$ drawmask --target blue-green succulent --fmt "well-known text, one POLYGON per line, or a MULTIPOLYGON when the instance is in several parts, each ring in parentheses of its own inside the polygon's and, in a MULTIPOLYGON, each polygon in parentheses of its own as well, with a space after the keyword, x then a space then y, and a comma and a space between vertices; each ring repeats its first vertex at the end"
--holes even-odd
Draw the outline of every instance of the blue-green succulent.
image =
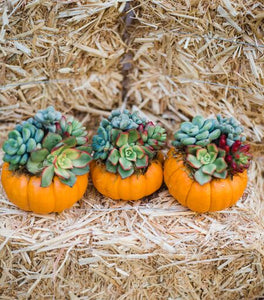
POLYGON ((125 109, 122 113, 121 110, 117 109, 118 110, 113 110, 111 114, 108 119, 109 123, 111 123, 112 128, 117 128, 123 130, 135 129, 136 128, 141 124, 145 124, 146 122, 146 120, 145 119, 138 116, 138 112, 135 112, 131 113, 127 110, 125 109))
POLYGON ((243 131, 243 128, 238 121, 233 118, 224 118, 218 114, 216 119, 205 119, 201 116, 195 116, 192 120, 192 122, 183 122, 180 127, 180 129, 174 135, 175 139, 172 143, 172 145, 178 147, 180 146, 197 145, 204 147, 218 139, 224 133, 227 137, 227 145, 230 146, 237 140, 243 142, 245 141, 245 137, 241 135, 243 131))
POLYGON ((203 147, 220 137, 221 130, 215 127, 215 123, 213 119, 205 119, 201 116, 195 116, 192 120, 192 122, 183 122, 180 127, 180 129, 174 135, 175 141, 172 142, 172 145, 177 146, 198 145, 203 147))
POLYGON ((43 139, 44 135, 44 131, 38 128, 32 124, 28 122, 24 121, 21 125, 17 125, 14 130, 10 131, 8 135, 8 139, 4 142, 3 146, 3 150, 5 153, 3 160, 9 163, 10 170, 15 170, 19 168, 19 166, 24 166, 28 162, 29 156, 32 151, 36 149, 41 148, 41 143, 43 139))
POLYGON ((48 108, 41 110, 39 110, 33 118, 29 119, 29 122, 32 122, 32 124, 41 129, 47 130, 49 132, 56 132, 56 123, 60 120, 62 116, 61 113, 55 110, 54 107, 50 106, 48 108))
POLYGON ((214 120, 214 128, 218 129, 222 132, 220 133, 223 134, 227 137, 226 142, 228 146, 232 146, 234 142, 238 140, 239 141, 244 142, 246 139, 246 137, 241 135, 242 134, 244 130, 240 123, 235 119, 233 117, 229 118, 224 118, 219 114, 218 113, 216 120, 214 120))

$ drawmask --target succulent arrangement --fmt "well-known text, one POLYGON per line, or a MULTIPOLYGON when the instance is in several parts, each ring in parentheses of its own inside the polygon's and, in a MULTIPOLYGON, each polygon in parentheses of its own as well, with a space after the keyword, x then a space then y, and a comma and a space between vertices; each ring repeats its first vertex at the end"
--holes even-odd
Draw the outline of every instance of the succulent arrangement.
POLYGON ((130 176, 137 171, 146 169, 150 163, 152 159, 154 159, 158 150, 166 143, 166 134, 165 129, 160 126, 146 120, 140 117, 137 112, 130 113, 127 109, 122 112, 119 110, 114 110, 108 118, 102 120, 96 134, 92 140, 93 158, 104 163, 108 172, 121 174, 120 175, 123 179, 130 176))
POLYGON ((41 176, 41 186, 46 187, 50 185, 55 175, 58 176, 61 182, 72 187, 76 181, 76 175, 82 175, 89 172, 89 163, 92 159, 91 154, 91 149, 87 144, 87 132, 80 122, 72 117, 65 117, 51 106, 46 109, 38 111, 34 117, 27 120, 18 125, 8 134, 8 138, 3 145, 4 156, 3 160, 9 164, 9 170, 17 171, 17 170, 34 175, 41 176))
POLYGON ((243 128, 238 121, 233 118, 224 118, 220 115, 217 115, 215 119, 205 119, 201 116, 195 116, 191 122, 183 122, 174 136, 175 140, 171 143, 174 147, 179 149, 184 153, 185 163, 189 168, 194 179, 201 185, 209 182, 214 178, 220 178, 224 179, 230 175, 232 176, 238 173, 241 173, 248 168, 252 157, 249 151, 249 145, 244 143, 246 139, 242 134, 243 132, 243 128))

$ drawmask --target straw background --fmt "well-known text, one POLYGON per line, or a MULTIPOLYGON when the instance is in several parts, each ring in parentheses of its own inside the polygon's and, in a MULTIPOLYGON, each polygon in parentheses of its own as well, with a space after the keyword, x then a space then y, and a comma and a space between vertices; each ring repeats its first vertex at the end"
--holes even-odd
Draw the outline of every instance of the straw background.
POLYGON ((218 213, 196 214, 182 207, 169 195, 165 186, 153 195, 136 202, 113 201, 102 196, 90 184, 84 198, 71 209, 60 214, 41 216, 21 211, 10 203, 1 188, 0 205, 0 299, 224 299, 261 299, 264 295, 264 146, 264 6, 263 1, 243 0, 206 1, 202 0, 141 0, 137 1, 97 0, 8 0, 0 2, 0 144, 4 141, 9 130, 18 122, 33 115, 39 109, 51 105, 66 114, 73 114, 84 123, 92 137, 102 116, 107 116, 114 107, 138 108, 150 118, 163 124, 171 137, 181 122, 199 113, 205 116, 217 113, 235 117, 243 124, 255 158, 249 170, 249 184, 244 196, 234 207, 218 213))

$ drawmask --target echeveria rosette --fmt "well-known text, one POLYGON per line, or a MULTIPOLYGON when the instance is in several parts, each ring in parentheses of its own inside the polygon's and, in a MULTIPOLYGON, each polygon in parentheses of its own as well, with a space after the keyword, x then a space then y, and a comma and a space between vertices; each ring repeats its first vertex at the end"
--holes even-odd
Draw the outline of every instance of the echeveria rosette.
POLYGON ((246 138, 246 137, 242 135, 242 134, 244 130, 240 123, 234 118, 233 117, 229 118, 224 118, 219 114, 218 113, 216 120, 214 120, 214 128, 216 128, 220 130, 222 135, 224 134, 226 137, 226 143, 228 146, 232 146, 235 141, 245 142, 246 138))
POLYGON ((113 148, 110 152, 106 161, 106 170, 113 173, 119 173, 122 178, 125 178, 131 176, 135 170, 140 169, 146 168, 148 166, 149 158, 148 154, 147 147, 137 144, 137 142, 140 138, 140 135, 137 130, 133 129, 126 132, 120 132, 117 137, 116 142, 113 148))
POLYGON ((147 122, 145 126, 143 124, 139 125, 138 129, 140 133, 142 142, 143 142, 144 146, 149 148, 152 149, 158 150, 165 145, 167 136, 166 131, 165 129, 158 125, 156 125, 152 122, 147 122))
POLYGON ((8 139, 4 142, 3 146, 3 150, 5 154, 3 158, 4 161, 9 163, 9 170, 16 170, 21 167, 25 166, 29 158, 30 153, 34 150, 41 147, 41 143, 43 139, 44 135, 44 131, 38 128, 32 124, 28 122, 24 121, 21 125, 17 125, 14 130, 10 131, 8 135, 8 139))
POLYGON ((41 186, 46 187, 50 185, 55 175, 57 175, 61 182, 72 187, 76 181, 76 175, 82 175, 89 172, 89 163, 92 158, 90 154, 91 150, 88 146, 84 145, 77 147, 77 142, 75 137, 70 137, 62 140, 61 136, 55 133, 49 133, 45 138, 43 144, 43 148, 33 151, 27 164, 28 171, 33 174, 39 174, 41 171, 41 186))
POLYGON ((211 143, 213 144, 209 144, 204 148, 197 145, 191 145, 187 147, 187 151, 186 162, 194 171, 194 178, 201 186, 211 181, 214 178, 212 177, 224 179, 228 176, 227 168, 228 166, 225 160, 226 151, 219 149, 215 144, 211 143))
POLYGON ((93 157, 96 161, 96 159, 106 160, 108 156, 111 149, 113 148, 111 144, 111 130, 113 133, 113 129, 111 128, 108 130, 106 129, 102 126, 100 126, 97 131, 97 135, 93 136, 92 141, 92 148, 94 152, 93 157))
POLYGON ((29 119, 29 123, 30 122, 38 128, 45 130, 48 132, 56 132, 56 122, 57 122, 61 119, 62 115, 61 113, 55 110, 53 106, 50 106, 45 109, 41 110, 38 111, 34 117, 29 119))
POLYGON ((123 130, 127 130, 134 129, 138 128, 138 125, 147 123, 145 119, 138 116, 138 112, 136 112, 130 113, 129 110, 124 109, 122 113, 121 110, 117 109, 112 111, 110 116, 108 118, 108 122, 111 124, 112 128, 115 128, 123 130))
POLYGON ((198 145, 204 147, 213 141, 219 138, 220 134, 221 134, 221 130, 215 127, 215 123, 213 119, 205 119, 200 115, 193 117, 192 122, 183 122, 180 127, 180 129, 174 135, 175 141, 172 142, 172 145, 176 147, 182 146, 193 145, 198 145))
POLYGON ((66 117, 64 116, 63 115, 59 121, 55 123, 56 128, 55 132, 59 134, 64 138, 72 136, 76 137, 77 146, 78 145, 82 145, 86 144, 88 140, 86 128, 77 120, 72 116, 66 117))

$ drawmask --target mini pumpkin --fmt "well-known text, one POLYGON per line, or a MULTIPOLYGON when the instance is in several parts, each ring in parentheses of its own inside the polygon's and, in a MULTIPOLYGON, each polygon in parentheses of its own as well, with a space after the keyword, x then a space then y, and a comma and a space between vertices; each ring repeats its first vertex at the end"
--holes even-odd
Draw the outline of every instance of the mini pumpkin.
POLYGON ((21 174, 10 171, 8 163, 4 163, 2 169, 1 181, 4 189, 9 200, 23 210, 28 211, 32 211, 39 214, 45 214, 53 212, 60 212, 71 207, 75 202, 81 199, 85 192, 88 184, 88 174, 77 176, 75 184, 71 187, 62 183, 58 176, 54 176, 52 183, 46 187, 41 187, 41 177, 33 176, 21 173, 21 174))
POLYGON ((96 189, 105 196, 113 199, 130 200, 137 200, 151 194, 160 188, 163 181, 163 173, 162 166, 163 156, 159 153, 159 149, 165 144, 166 138, 165 129, 151 122, 147 122, 144 118, 140 118, 137 113, 131 113, 127 110, 122 111, 116 110, 111 113, 108 119, 103 119, 100 124, 97 133, 93 138, 92 144, 94 160, 91 167, 91 178, 96 189))
POLYGON ((249 146, 241 144, 245 141, 245 137, 240 135, 244 130, 234 118, 225 119, 218 115, 216 119, 205 119, 200 116, 196 116, 191 122, 185 122, 181 124, 181 129, 175 133, 175 141, 171 142, 176 148, 171 148, 167 155, 164 166, 164 180, 171 195, 183 205, 194 211, 199 212, 217 211, 222 210, 235 204, 241 197, 247 185, 247 171, 251 157, 249 153, 249 146))
POLYGON ((87 187, 89 170, 89 162, 91 161, 90 148, 87 144, 87 133, 84 127, 76 120, 72 118, 68 119, 64 117, 52 107, 48 107, 47 109, 38 111, 34 118, 29 119, 16 126, 17 127, 8 134, 8 139, 4 142, 3 147, 5 154, 3 159, 5 162, 3 166, 1 178, 2 184, 8 198, 12 202, 22 209, 42 214, 53 212, 60 212, 71 206, 82 197, 87 187))

